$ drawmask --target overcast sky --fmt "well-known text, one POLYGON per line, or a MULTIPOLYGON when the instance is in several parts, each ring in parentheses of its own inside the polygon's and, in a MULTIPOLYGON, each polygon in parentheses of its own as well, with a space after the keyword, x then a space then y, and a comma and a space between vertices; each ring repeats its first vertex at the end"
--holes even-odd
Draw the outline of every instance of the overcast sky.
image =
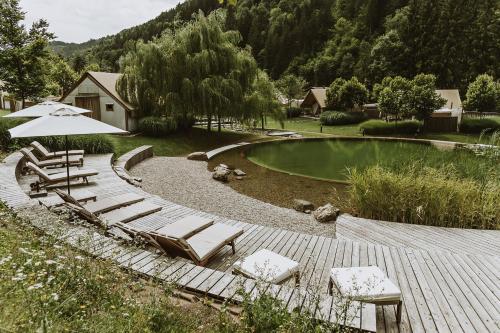
POLYGON ((116 33, 123 29, 143 23, 157 16, 162 12, 175 6, 180 0, 21 0, 20 3, 23 10, 26 14, 25 23, 29 28, 34 21, 44 18, 50 23, 50 31, 56 34, 58 40, 78 43, 116 33))

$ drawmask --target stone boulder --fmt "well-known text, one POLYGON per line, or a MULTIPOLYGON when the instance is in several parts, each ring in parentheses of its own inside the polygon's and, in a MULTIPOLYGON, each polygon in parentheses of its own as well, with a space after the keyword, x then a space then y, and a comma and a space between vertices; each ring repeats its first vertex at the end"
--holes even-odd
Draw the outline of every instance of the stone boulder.
POLYGON ((330 204, 326 204, 326 205, 319 207, 315 210, 312 213, 314 217, 318 222, 323 223, 335 222, 340 214, 340 210, 332 205, 330 204))
POLYGON ((314 205, 308 201, 300 199, 294 199, 293 202, 293 208, 297 211, 302 212, 306 212, 307 210, 311 211, 314 209, 314 205))
POLYGON ((204 161, 208 161, 208 158, 205 152, 194 152, 190 154, 187 157, 188 160, 204 161))
POLYGON ((239 169, 235 169, 233 172, 235 175, 241 177, 246 175, 246 173, 239 169))
POLYGON ((212 174, 212 178, 219 181, 226 182, 228 181, 228 177, 231 173, 231 169, 230 171, 226 166, 220 165, 215 167, 213 172, 212 174))

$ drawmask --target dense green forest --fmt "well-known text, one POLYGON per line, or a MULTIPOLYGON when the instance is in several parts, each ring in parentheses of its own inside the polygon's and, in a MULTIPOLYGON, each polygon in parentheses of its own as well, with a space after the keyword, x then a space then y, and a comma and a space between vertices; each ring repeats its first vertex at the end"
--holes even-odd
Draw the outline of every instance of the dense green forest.
MULTIPOLYGON (((410 78, 420 73, 434 73, 437 78, 437 86, 441 88, 459 88, 463 91, 478 74, 487 73, 498 79, 500 72, 500 1, 496 0, 272 0, 238 0, 236 7, 229 10, 226 25, 229 29, 237 29, 242 35, 242 46, 248 44, 260 67, 267 70, 272 79, 278 79, 284 72, 297 74, 305 78, 310 85, 328 85, 337 77, 349 78, 355 76, 370 87, 387 75, 400 75, 410 78)), ((119 58, 133 47, 134 42, 140 39, 147 41, 160 34, 166 29, 173 28, 192 17, 200 9, 206 13, 220 7, 219 0, 189 0, 139 26, 124 30, 116 35, 85 43, 77 47, 73 44, 57 44, 55 49, 66 56, 84 53, 87 63, 97 63, 101 70, 119 71, 119 58)))

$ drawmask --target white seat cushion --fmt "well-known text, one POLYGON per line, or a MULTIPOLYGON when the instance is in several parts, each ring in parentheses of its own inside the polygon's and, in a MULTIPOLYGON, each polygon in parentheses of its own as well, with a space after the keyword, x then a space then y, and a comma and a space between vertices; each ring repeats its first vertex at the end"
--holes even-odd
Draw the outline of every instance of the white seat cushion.
POLYGON ((399 300, 401 297, 401 291, 392 281, 388 279, 382 271, 376 266, 370 266, 366 267, 336 268, 331 268, 331 278, 334 283, 342 295, 348 295, 357 300, 375 300, 399 300))
POLYGON ((266 249, 261 249, 253 254, 238 261, 233 265, 235 269, 248 276, 257 279, 262 279, 265 281, 272 283, 278 283, 290 277, 299 270, 299 263, 266 249))
POLYGON ((203 228, 212 224, 213 220, 208 218, 196 216, 187 216, 173 223, 167 225, 155 231, 155 233, 171 238, 178 239, 184 238, 203 228))

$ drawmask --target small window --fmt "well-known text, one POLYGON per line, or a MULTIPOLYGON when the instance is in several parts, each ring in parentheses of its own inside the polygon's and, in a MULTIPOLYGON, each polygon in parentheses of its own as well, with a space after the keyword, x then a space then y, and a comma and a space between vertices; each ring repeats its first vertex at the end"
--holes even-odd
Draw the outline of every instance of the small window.
POLYGON ((106 103, 106 111, 114 111, 114 104, 112 103, 106 103))

